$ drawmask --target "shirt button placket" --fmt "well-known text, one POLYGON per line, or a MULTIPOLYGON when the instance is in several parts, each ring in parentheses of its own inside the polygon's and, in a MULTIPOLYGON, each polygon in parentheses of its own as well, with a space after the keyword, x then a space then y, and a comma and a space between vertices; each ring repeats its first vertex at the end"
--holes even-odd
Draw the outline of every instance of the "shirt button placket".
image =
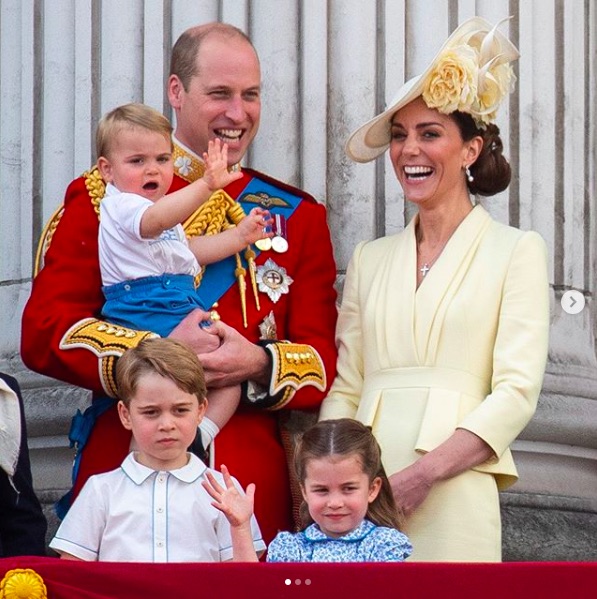
POLYGON ((156 562, 168 562, 167 547, 167 483, 168 475, 164 472, 158 472, 154 488, 154 522, 153 531, 154 553, 156 562))

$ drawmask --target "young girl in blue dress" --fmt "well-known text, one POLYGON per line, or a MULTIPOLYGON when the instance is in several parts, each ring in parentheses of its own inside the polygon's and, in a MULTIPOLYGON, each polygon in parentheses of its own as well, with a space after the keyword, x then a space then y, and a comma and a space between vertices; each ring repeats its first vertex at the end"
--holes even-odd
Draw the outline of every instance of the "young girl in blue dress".
POLYGON ((268 547, 267 562, 403 562, 412 552, 410 541, 400 530, 402 518, 396 507, 390 485, 382 465, 380 448, 369 428, 355 420, 345 418, 319 422, 303 434, 296 448, 294 465, 304 500, 301 510, 301 517, 305 528, 298 533, 280 532, 268 547))

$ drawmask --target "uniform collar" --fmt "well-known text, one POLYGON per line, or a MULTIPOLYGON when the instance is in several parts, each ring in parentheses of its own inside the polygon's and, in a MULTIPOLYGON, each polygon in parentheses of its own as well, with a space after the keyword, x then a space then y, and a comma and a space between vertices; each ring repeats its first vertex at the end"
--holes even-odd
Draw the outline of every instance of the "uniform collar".
POLYGON ((318 525, 314 523, 307 527, 304 532, 306 539, 312 542, 330 541, 331 540, 341 542, 350 542, 359 541, 366 537, 375 527, 373 523, 367 520, 363 520, 363 522, 355 529, 346 535, 336 538, 329 537, 323 533, 318 525))
MULTIPOLYGON (((188 182, 193 182, 203 176, 205 170, 205 166, 202 158, 181 142, 172 133, 173 152, 174 170, 176 175, 188 182)), ((237 171, 241 171, 240 163, 233 165, 231 169, 237 171)))
MULTIPOLYGON (((166 473, 175 477, 182 482, 189 483, 193 482, 203 475, 206 469, 205 464, 195 455, 189 452, 189 462, 184 466, 176 470, 166 471, 166 473)), ((140 485, 149 477, 160 472, 147 467, 137 462, 134 456, 134 452, 131 452, 122 463, 121 467, 124 472, 135 484, 140 485)))

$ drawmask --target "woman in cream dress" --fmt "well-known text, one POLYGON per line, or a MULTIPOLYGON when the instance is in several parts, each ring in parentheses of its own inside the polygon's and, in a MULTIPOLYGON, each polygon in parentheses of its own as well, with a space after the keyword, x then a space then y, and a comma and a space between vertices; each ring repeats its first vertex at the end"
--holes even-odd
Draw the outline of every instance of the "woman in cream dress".
POLYGON ((516 482, 517 473, 508 447, 533 415, 541 386, 547 354, 549 318, 548 287, 545 244, 537 233, 520 231, 494 221, 480 205, 473 206, 470 195, 492 195, 508 187, 511 169, 503 155, 499 130, 493 123, 496 108, 514 81, 509 62, 519 56, 515 48, 498 30, 480 18, 473 18, 455 30, 424 74, 406 83, 389 109, 357 130, 348 141, 347 152, 354 160, 366 162, 388 150, 406 199, 417 205, 419 212, 402 233, 358 245, 348 268, 337 332, 339 353, 337 377, 322 407, 320 419, 351 417, 371 426, 382 448, 384 461, 397 501, 407 516, 406 532, 413 542, 413 561, 501 561, 501 527, 498 491, 516 482))

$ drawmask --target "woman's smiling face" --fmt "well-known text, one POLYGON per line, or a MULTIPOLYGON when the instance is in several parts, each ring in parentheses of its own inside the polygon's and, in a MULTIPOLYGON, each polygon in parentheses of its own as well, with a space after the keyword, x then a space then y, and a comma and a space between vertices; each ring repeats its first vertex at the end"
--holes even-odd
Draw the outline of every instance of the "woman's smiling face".
POLYGON ((464 171, 465 166, 474 162, 480 150, 479 137, 465 143, 454 119, 428 107, 420 96, 396 112, 392 120, 391 129, 390 158, 406 199, 421 206, 433 206, 445 201, 468 196, 464 171))

